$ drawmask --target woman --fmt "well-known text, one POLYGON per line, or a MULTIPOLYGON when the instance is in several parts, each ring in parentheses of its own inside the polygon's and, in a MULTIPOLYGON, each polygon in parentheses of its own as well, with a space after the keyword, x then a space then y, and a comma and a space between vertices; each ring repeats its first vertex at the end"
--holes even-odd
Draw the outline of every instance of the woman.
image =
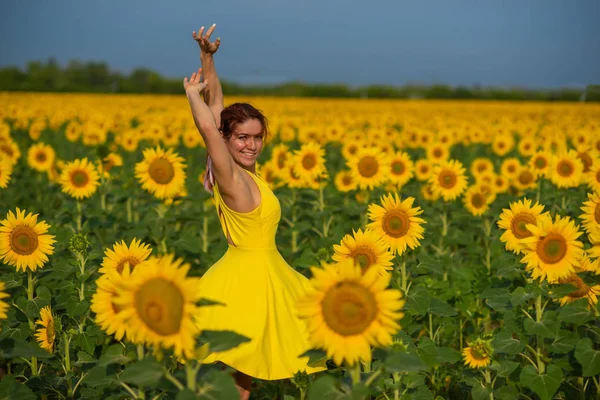
POLYGON ((290 378, 298 371, 313 373, 326 369, 324 363, 317 367, 307 367, 308 357, 297 357, 310 348, 304 324, 295 314, 295 304, 309 286, 308 279, 289 266, 277 250, 275 240, 276 229, 281 216, 281 209, 278 201, 266 182, 256 174, 256 161, 262 150, 267 131, 267 121, 262 113, 249 104, 237 103, 224 108, 222 89, 214 67, 213 55, 218 49, 221 40, 210 43, 210 36, 215 29, 213 24, 203 36, 204 26, 192 36, 200 44, 202 68, 184 80, 184 86, 196 125, 205 141, 208 154, 205 187, 213 194, 218 215, 229 246, 224 256, 206 271, 201 280, 202 296, 222 303, 226 306, 203 307, 199 324, 201 329, 214 330, 231 330, 248 337, 250 341, 228 351, 212 353, 202 362, 209 363, 219 361, 237 370, 234 376, 242 399, 249 398, 252 377, 268 380, 290 378))

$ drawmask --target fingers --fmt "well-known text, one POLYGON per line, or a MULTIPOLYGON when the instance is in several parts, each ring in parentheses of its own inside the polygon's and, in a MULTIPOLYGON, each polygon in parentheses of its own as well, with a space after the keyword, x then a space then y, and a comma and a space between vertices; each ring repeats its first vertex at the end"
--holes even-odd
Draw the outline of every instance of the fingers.
POLYGON ((216 26, 216 24, 214 24, 210 26, 205 36, 207 40, 211 38, 210 37, 214 30, 216 26))
POLYGON ((218 38, 215 40, 215 44, 217 48, 219 47, 221 40, 222 39, 218 38))
POLYGON ((204 27, 203 25, 198 32, 198 35, 196 35, 200 38, 203 37, 204 27))

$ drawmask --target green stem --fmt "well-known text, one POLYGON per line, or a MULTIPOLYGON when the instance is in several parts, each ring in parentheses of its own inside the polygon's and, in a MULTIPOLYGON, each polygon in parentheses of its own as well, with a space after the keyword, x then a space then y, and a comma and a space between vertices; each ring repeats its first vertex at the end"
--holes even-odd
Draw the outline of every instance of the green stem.
POLYGON ((321 212, 324 211, 325 206, 324 197, 324 185, 320 184, 319 185, 319 209, 321 212))
POLYGON ((137 347, 137 355, 139 360, 145 359, 143 358, 145 357, 144 350, 144 346, 142 344, 138 344, 137 347))
POLYGON ((191 365, 192 361, 188 359, 188 361, 185 365, 186 370, 186 374, 187 388, 193 391, 194 393, 196 390, 196 376, 198 369, 199 368, 196 368, 191 365))
POLYGON ((356 384, 360 383, 360 374, 361 376, 360 362, 356 362, 353 366, 348 366, 348 370, 352 379, 352 386, 355 386, 356 384))
POLYGON ((164 369, 165 376, 167 380, 168 380, 176 386, 180 391, 185 389, 184 385, 176 378, 166 369, 164 369))
POLYGON ((406 259, 403 255, 401 265, 401 287, 405 298, 407 296, 408 292, 408 280, 406 268, 406 259))
MULTIPOLYGON (((542 359, 541 354, 543 342, 543 339, 541 339, 540 335, 536 335, 536 352, 538 371, 539 374, 544 374, 545 370, 545 365, 542 359)), ((543 312, 542 305, 542 297, 540 293, 536 299, 536 304, 535 302, 536 310, 536 322, 541 324, 543 312)))
POLYGON ((34 292, 35 282, 31 271, 29 269, 28 271, 28 285, 27 290, 28 300, 33 300, 34 296, 34 292))
MULTIPOLYGON (((70 350, 70 338, 67 333, 68 332, 63 332, 63 338, 65 345, 65 375, 69 375, 67 374, 71 371, 70 350)), ((70 398, 73 397, 73 393, 74 391, 72 387, 72 383, 71 378, 68 378, 67 381, 68 392, 68 396, 66 397, 70 398)))
POLYGON ((132 214, 132 199, 131 197, 127 197, 126 206, 127 216, 127 220, 128 224, 131 224, 133 219, 132 214))
POLYGON ((81 201, 78 200, 77 203, 77 232, 81 232, 82 228, 82 205, 81 201))
POLYGON ((431 313, 429 311, 428 315, 429 323, 429 330, 430 338, 433 342, 434 339, 433 326, 433 318, 431 313))

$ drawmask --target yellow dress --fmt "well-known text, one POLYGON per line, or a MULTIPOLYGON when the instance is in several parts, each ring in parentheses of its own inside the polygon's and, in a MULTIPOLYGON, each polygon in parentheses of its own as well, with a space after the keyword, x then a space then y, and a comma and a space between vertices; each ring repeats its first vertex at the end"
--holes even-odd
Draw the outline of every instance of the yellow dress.
POLYGON ((220 361, 245 374, 259 379, 268 380, 290 378, 298 371, 313 373, 326 369, 324 362, 317 367, 307 367, 308 357, 297 357, 310 348, 305 323, 296 316, 295 306, 298 299, 304 294, 309 283, 308 279, 293 269, 284 259, 276 248, 275 236, 281 213, 279 201, 264 180, 251 172, 247 171, 257 184, 261 194, 261 204, 251 212, 244 213, 236 212, 227 206, 220 195, 217 184, 213 187, 215 203, 223 232, 232 242, 223 257, 208 269, 201 279, 201 297, 222 302, 227 306, 202 306, 199 327, 208 330, 231 330, 248 337, 250 341, 230 350, 210 354, 202 363, 220 361))

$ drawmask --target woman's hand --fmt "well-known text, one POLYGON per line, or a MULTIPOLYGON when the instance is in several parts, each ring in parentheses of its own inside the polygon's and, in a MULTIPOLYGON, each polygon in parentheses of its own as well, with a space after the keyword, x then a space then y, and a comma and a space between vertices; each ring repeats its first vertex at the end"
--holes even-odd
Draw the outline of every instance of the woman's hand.
POLYGON ((208 84, 207 80, 202 81, 202 68, 199 68, 198 71, 193 73, 190 78, 186 77, 183 80, 183 85, 186 93, 193 92, 202 93, 208 84))
POLYGON ((203 25, 198 32, 198 35, 196 35, 196 31, 193 31, 192 37, 198 42, 202 53, 207 54, 214 54, 218 50, 220 43, 220 38, 217 38, 214 42, 210 43, 210 37, 214 30, 217 24, 213 24, 208 30, 203 37, 204 27, 203 25))

